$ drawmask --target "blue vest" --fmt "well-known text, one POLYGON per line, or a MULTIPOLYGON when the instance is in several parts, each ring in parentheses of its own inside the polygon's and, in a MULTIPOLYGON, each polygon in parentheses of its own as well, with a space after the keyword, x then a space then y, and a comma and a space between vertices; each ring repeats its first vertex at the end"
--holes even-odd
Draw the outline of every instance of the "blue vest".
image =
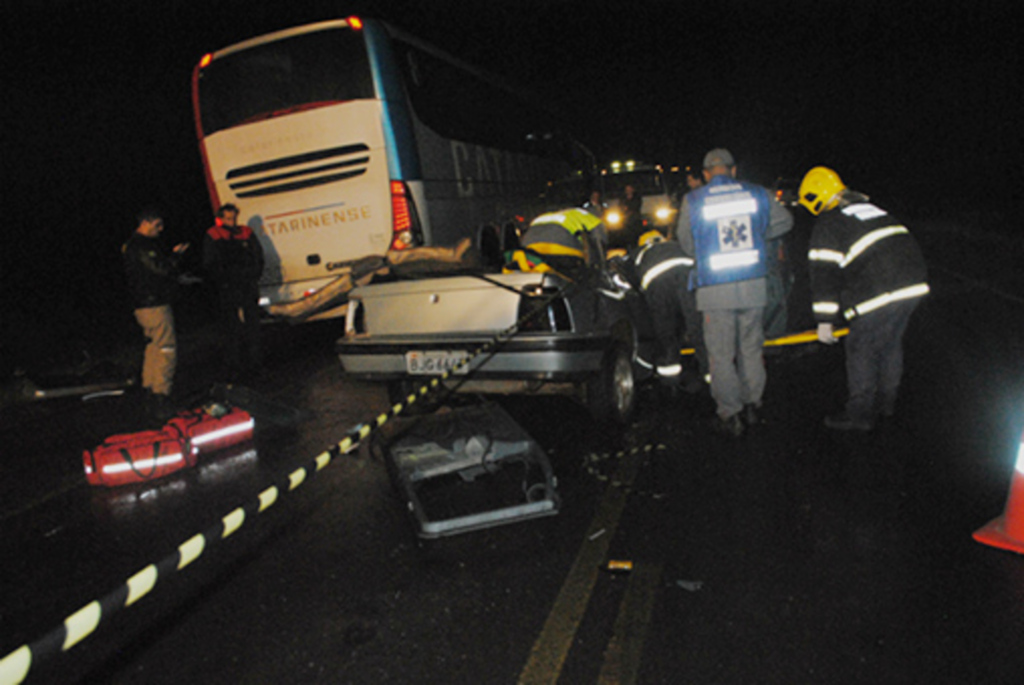
POLYGON ((766 190, 757 185, 733 179, 725 174, 714 177, 706 186, 691 192, 688 196, 691 229, 693 235, 697 262, 696 287, 703 287, 764 277, 767 272, 767 256, 764 237, 770 222, 771 200, 766 190))

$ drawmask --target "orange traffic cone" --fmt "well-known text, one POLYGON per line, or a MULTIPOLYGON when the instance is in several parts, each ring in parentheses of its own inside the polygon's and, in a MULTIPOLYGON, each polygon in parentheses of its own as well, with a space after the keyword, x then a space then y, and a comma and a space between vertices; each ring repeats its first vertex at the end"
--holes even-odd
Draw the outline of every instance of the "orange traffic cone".
POLYGON ((1018 452, 1015 469, 1012 477, 1010 490, 1004 514, 977 531, 973 535, 974 539, 984 544, 1024 554, 1024 434, 1022 434, 1020 448, 1018 452))

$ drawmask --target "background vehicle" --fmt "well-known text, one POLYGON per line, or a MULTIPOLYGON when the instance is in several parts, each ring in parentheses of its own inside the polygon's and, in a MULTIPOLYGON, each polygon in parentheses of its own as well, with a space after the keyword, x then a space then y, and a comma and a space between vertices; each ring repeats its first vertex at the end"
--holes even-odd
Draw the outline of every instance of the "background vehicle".
POLYGON ((778 177, 773 185, 773 192, 775 197, 783 206, 790 207, 797 207, 799 195, 798 192, 801 181, 801 179, 778 177))
MULTIPOLYGON (((482 72, 386 24, 353 17, 292 28, 245 41, 205 56, 193 71, 193 100, 197 132, 212 205, 232 202, 241 206, 242 218, 259 236, 268 260, 261 282, 261 305, 295 302, 316 293, 349 271, 356 259, 421 245, 452 245, 484 224, 504 222, 533 211, 549 180, 593 163, 587 151, 562 131, 558 120, 546 110, 482 72)), ((343 296, 311 319, 342 314, 343 296)))
MULTIPOLYGON (((674 223, 676 211, 671 199, 667 179, 661 166, 627 161, 625 162, 614 162, 600 172, 601 185, 605 199, 611 207, 606 217, 610 240, 614 245, 616 232, 623 228, 621 217, 618 209, 627 185, 633 185, 642 200, 641 213, 645 226, 654 226, 664 229, 674 223)), ((627 248, 633 245, 622 245, 627 248)))
POLYGON ((600 267, 593 270, 583 282, 570 282, 553 273, 524 272, 520 273, 464 275, 376 284, 352 290, 345 335, 336 346, 344 371, 356 377, 388 383, 391 400, 397 403, 426 383, 469 357, 471 361, 442 383, 456 392, 503 394, 570 394, 584 401, 597 419, 626 422, 634 407, 638 379, 648 375, 638 363, 638 352, 653 345, 643 318, 645 311, 641 295, 600 267), (511 339, 480 355, 476 352, 519 321, 519 330, 511 339))

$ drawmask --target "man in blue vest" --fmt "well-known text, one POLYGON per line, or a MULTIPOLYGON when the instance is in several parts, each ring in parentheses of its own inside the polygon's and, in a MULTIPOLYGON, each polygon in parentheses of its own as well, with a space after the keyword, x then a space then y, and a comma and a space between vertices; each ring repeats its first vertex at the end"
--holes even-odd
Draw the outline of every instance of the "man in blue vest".
POLYGON ((695 257, 696 265, 689 284, 697 293, 697 308, 703 315, 703 329, 711 376, 711 393, 717 405, 717 415, 712 427, 718 432, 736 437, 743 434, 745 427, 757 423, 766 379, 763 355, 764 332, 763 319, 767 298, 766 282, 767 266, 766 243, 788 232, 794 223, 791 213, 772 198, 768 190, 752 183, 736 180, 736 164, 729 150, 719 148, 708 152, 704 159, 703 175, 708 184, 687 194, 680 209, 676 235, 686 254, 695 257))

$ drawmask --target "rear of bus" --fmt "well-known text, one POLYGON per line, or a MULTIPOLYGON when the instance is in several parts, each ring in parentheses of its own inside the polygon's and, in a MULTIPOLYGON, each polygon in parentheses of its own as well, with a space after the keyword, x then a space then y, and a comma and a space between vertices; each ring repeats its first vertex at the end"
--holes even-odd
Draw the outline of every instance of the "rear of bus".
MULTIPOLYGON (((351 18, 289 29, 249 40, 205 56, 193 73, 193 99, 198 137, 213 208, 232 202, 241 208, 240 218, 259 236, 267 259, 261 282, 261 306, 295 302, 315 293, 349 271, 354 260, 420 244, 424 238, 415 206, 415 195, 422 193, 418 163, 401 82, 390 74, 388 44, 380 25, 351 18)), ((345 306, 319 313, 314 319, 342 314, 345 306)))

